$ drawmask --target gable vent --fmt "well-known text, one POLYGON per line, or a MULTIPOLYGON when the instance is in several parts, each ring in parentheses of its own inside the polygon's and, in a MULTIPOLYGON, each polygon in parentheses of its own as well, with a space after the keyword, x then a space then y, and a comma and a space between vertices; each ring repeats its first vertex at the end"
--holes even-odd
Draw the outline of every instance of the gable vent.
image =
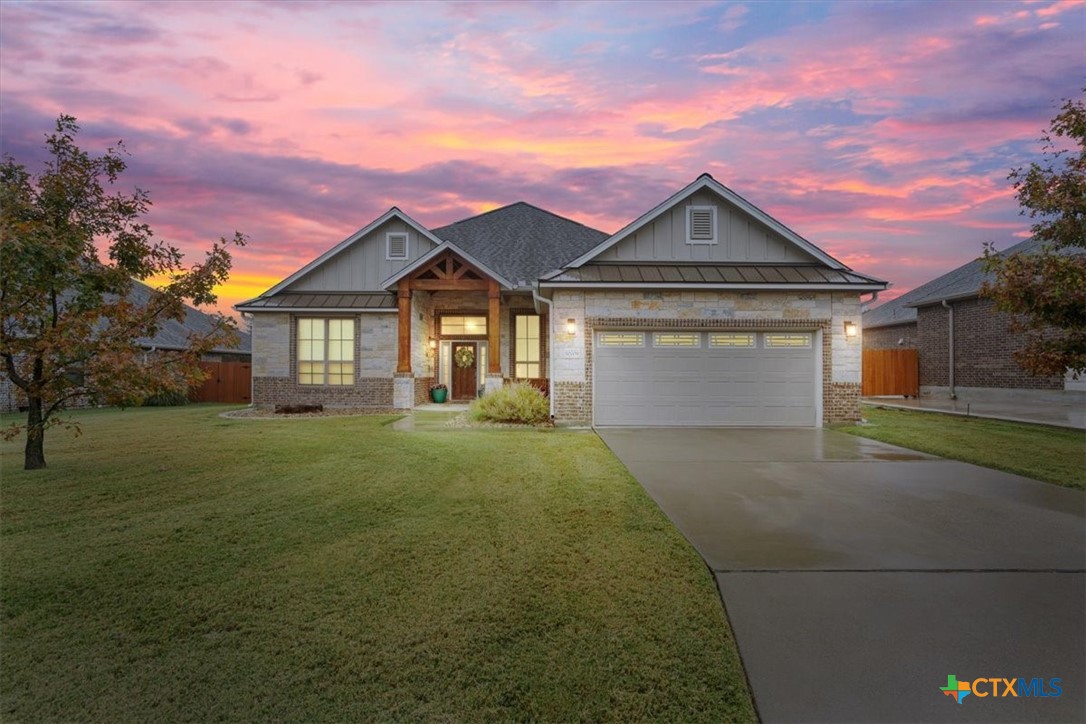
POLYGON ((689 206, 687 210, 687 243, 694 244, 698 243, 707 244, 716 243, 716 206, 689 206))
POLYGON ((386 235, 387 245, 387 258, 390 260, 403 260, 408 258, 408 235, 405 233, 390 233, 386 235))

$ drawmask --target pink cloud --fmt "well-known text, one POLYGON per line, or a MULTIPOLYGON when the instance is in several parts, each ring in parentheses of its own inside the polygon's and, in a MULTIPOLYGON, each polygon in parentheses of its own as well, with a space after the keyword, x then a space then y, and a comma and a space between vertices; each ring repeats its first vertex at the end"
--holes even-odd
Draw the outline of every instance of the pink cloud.
MULTIPOLYGON (((291 4, 0 4, 5 53, 0 60, 0 85, 7 118, 45 118, 69 111, 103 139, 127 139, 141 179, 154 194, 156 229, 192 250, 235 227, 253 234, 253 244, 237 254, 237 293, 289 272, 396 203, 433 226, 523 198, 607 231, 617 228, 706 170, 861 270, 915 285, 990 237, 1009 238, 1025 229, 1005 181, 1007 169, 1025 162, 1056 101, 1080 87, 1082 2, 829 6, 826 15, 804 19, 805 5, 774 7, 770 24, 763 4, 641 3, 610 5, 453 4, 428 6, 332 4, 304 12, 291 4)), ((25 124, 8 122, 2 130, 7 145, 25 124)))

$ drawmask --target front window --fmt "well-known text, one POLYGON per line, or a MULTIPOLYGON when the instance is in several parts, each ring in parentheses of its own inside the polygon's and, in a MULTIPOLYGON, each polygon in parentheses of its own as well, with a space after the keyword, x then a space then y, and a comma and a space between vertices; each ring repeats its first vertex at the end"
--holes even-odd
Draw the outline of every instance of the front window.
POLYGON ((541 370, 540 316, 536 315, 514 315, 515 339, 515 378, 541 378, 541 370))
POLYGON ((354 319, 323 319, 303 318, 298 320, 297 340, 298 350, 298 380, 301 385, 353 385, 354 373, 354 319))

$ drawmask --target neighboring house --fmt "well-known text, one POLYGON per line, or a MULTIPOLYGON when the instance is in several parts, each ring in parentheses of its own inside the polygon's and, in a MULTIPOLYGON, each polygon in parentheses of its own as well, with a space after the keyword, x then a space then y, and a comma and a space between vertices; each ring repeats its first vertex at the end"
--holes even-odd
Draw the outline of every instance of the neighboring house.
MULTIPOLYGON (((1025 346, 1026 336, 1022 333, 1009 331, 1013 316, 994 309, 992 300, 980 297, 981 286, 992 277, 985 273, 978 258, 863 314, 864 349, 912 348, 919 351, 919 378, 921 396, 964 396, 975 400, 1024 399, 1033 398, 1038 401, 1063 396, 1064 392, 1086 391, 1086 379, 1076 381, 1069 376, 1034 377, 1019 367, 1012 355, 1025 346)), ((1040 247, 1039 241, 1029 239, 1004 250, 1001 254, 1032 253, 1040 247)))
MULTIPOLYGON (((214 322, 211 316, 191 307, 186 307, 185 321, 167 320, 162 324, 154 337, 137 339, 137 344, 149 353, 161 351, 174 351, 187 349, 189 334, 201 335, 212 331, 214 322)), ((251 335, 247 332, 239 331, 237 347, 213 349, 201 358, 206 362, 249 362, 251 357, 251 335)), ((5 373, 0 373, 0 412, 12 412, 25 404, 21 390, 15 387, 5 373)), ((129 296, 130 300, 138 304, 144 304, 149 301, 152 290, 146 285, 134 280, 129 296)))
POLYGON ((858 331, 861 293, 886 289, 886 282, 856 273, 706 174, 611 236, 521 202, 429 231, 395 207, 258 297, 236 305, 253 320, 253 404, 260 406, 290 403, 408 408, 425 401, 432 383, 448 384, 452 399, 467 399, 516 379, 533 380, 549 392, 556 422, 607 425, 815 425, 859 418, 861 347, 858 331))

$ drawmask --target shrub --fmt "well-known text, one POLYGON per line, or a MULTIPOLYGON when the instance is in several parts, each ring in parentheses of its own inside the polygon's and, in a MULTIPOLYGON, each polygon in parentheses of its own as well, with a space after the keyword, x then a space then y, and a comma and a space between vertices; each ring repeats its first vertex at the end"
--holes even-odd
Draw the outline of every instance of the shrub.
POLYGON ((139 404, 144 407, 175 406, 187 405, 189 402, 189 397, 187 392, 170 391, 151 395, 143 399, 139 404))
POLYGON ((526 383, 517 383, 503 387, 495 392, 486 394, 471 403, 470 414, 473 420, 504 423, 539 424, 549 421, 549 403, 546 397, 538 390, 526 383))

